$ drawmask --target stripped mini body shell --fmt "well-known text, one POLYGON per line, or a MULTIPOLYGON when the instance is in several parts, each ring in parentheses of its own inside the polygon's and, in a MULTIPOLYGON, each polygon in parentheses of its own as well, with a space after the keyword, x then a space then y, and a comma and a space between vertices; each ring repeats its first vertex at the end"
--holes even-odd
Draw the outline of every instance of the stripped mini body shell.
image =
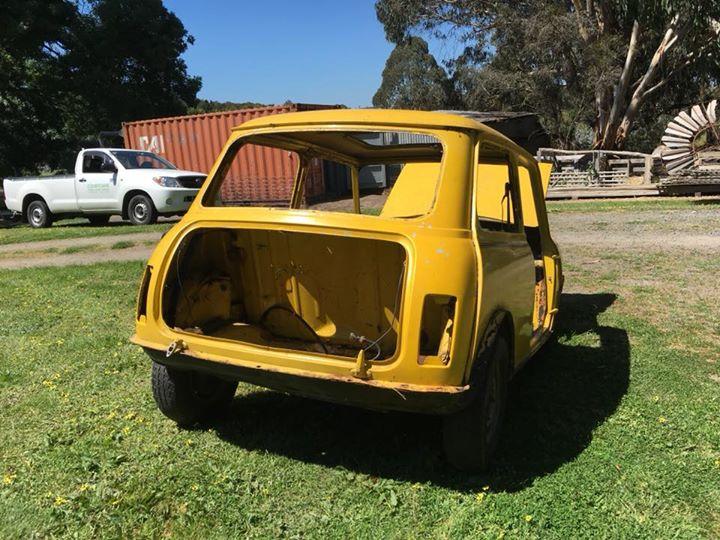
POLYGON ((508 344, 507 372, 512 374, 540 348, 552 331, 562 279, 559 253, 551 237, 544 203, 545 175, 533 158, 510 140, 474 120, 450 114, 411 111, 333 110, 285 114, 255 119, 235 128, 194 203, 182 220, 163 237, 151 257, 140 297, 133 343, 142 346, 159 364, 253 383, 309 397, 379 409, 395 409, 444 414, 462 409, 474 397, 476 365, 500 335, 508 344), (235 151, 249 144, 267 144, 299 154, 296 182, 289 208, 243 207, 213 204, 235 151), (352 207, 348 213, 302 208, 304 187, 312 159, 332 159, 350 168, 352 207), (405 163, 379 215, 362 214, 359 172, 366 163, 397 163, 405 163), (361 133, 415 133, 418 140, 436 142, 373 147, 356 141, 361 133))

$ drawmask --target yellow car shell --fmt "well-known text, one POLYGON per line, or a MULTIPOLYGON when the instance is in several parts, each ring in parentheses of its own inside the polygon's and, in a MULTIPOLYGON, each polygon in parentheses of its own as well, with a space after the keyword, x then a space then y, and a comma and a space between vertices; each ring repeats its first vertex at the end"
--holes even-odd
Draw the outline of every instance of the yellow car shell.
MULTIPOLYGON (((254 119, 235 128, 194 203, 180 222, 164 235, 149 260, 140 289, 134 343, 144 348, 156 363, 171 369, 206 373, 226 380, 243 381, 303 396, 371 408, 453 415, 466 408, 484 388, 479 364, 500 335, 507 350, 501 371, 507 380, 546 342, 553 328, 562 281, 559 252, 550 235, 544 199, 548 174, 527 152, 502 135, 469 118, 451 114, 395 110, 332 110, 284 114, 254 119), (255 324, 211 335, 183 327, 186 300, 177 292, 174 324, 168 324, 165 289, 176 281, 174 261, 195 233, 219 230, 237 232, 229 244, 218 237, 191 245, 208 252, 193 263, 207 269, 208 260, 235 249, 242 254, 224 269, 255 260, 254 275, 237 278, 248 314, 265 301, 260 280, 283 279, 276 288, 286 311, 306 325, 325 350, 317 346, 285 347, 282 341, 263 341, 255 324), (289 149, 331 153, 352 168, 353 211, 349 213, 303 209, 300 204, 304 175, 300 165, 290 208, 215 206, 208 202, 230 155, 244 140, 286 140, 289 149), (411 132, 439 140, 443 157, 435 162, 408 160, 379 215, 361 214, 357 171, 366 161, 397 159, 402 149, 358 149, 337 139, 358 132, 411 132), (368 327, 367 344, 376 339, 385 325, 394 338, 393 345, 358 346, 346 355, 326 351, 342 328, 368 327), (375 295, 385 307, 378 311, 366 297, 375 295), (259 267, 269 249, 275 262, 259 267), (331 294, 333 307, 322 307, 324 295, 331 294), (402 283, 396 299, 392 293, 397 279, 402 283), (274 248, 281 240, 290 247, 274 248)), ((202 292, 208 300, 194 309, 228 314, 222 284, 207 282, 202 292)), ((186 288, 202 286, 188 280, 186 288)))

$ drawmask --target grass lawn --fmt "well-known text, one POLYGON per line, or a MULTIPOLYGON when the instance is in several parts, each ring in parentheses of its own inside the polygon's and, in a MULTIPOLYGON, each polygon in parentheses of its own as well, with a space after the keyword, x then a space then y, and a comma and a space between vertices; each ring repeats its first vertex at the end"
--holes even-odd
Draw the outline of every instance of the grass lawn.
POLYGON ((636 212, 643 212, 663 210, 712 208, 720 205, 720 197, 705 197, 698 198, 680 197, 652 197, 628 199, 568 200, 555 200, 547 201, 548 209, 553 213, 576 212, 596 212, 600 211, 615 212, 621 211, 636 212))
POLYGON ((10 228, 0 229, 0 245, 38 241, 79 238, 83 237, 131 234, 156 231, 161 232, 170 229, 175 222, 163 222, 151 225, 134 226, 127 222, 112 222, 104 226, 92 226, 86 219, 63 220, 46 229, 34 229, 27 225, 20 225, 10 228))
MULTIPOLYGON (((105 226, 93 226, 85 219, 63 220, 46 229, 34 229, 26 225, 22 225, 0 230, 0 245, 49 240, 139 233, 157 231, 161 232, 169 229, 175 223, 165 222, 144 226, 133 226, 128 222, 112 222, 105 226)), ((649 211, 684 209, 693 208, 698 210, 720 206, 720 197, 705 197, 700 199, 690 198, 656 198, 609 200, 548 201, 548 208, 553 213, 610 212, 628 211, 645 213, 649 211)), ((381 208, 369 207, 362 210, 364 214, 378 215, 381 208)))
POLYGON ((90 537, 172 536, 206 538, 248 537, 331 538, 485 538, 720 537, 720 368, 717 343, 720 332, 720 261, 704 253, 684 251, 603 253, 585 246, 563 252, 567 275, 556 339, 517 376, 496 467, 488 474, 474 476, 452 472, 442 459, 439 419, 419 416, 368 412, 301 399, 242 385, 229 415, 202 429, 182 432, 156 410, 150 390, 150 364, 142 352, 127 342, 133 326, 135 296, 143 265, 130 263, 0 272, 0 406, 4 420, 0 435, 0 537, 9 538, 37 536, 90 537))

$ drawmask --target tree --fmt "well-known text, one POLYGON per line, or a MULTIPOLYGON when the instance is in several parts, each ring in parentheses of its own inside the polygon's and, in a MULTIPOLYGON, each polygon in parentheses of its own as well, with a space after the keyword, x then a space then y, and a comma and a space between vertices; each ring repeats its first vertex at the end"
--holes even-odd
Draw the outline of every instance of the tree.
POLYGON ((161 0, 6 0, 0 13, 0 175, 21 174, 42 168, 71 167, 78 146, 96 141, 99 130, 119 129, 121 122, 151 117, 183 114, 196 103, 201 82, 199 78, 189 76, 181 55, 193 41, 178 18, 164 7, 161 0))
POLYGON ((420 30, 446 37, 452 34, 468 45, 465 53, 453 62, 454 76, 464 98, 475 103, 489 100, 504 108, 535 107, 557 141, 571 146, 577 135, 575 127, 582 124, 593 126, 593 147, 608 149, 625 147, 633 127, 640 123, 644 130, 656 120, 650 116, 643 117, 643 110, 652 109, 651 114, 657 114, 657 103, 667 110, 679 108, 706 95, 720 78, 720 3, 715 0, 665 0, 656 2, 631 0, 528 0, 521 2, 505 0, 378 0, 375 9, 389 39, 398 42, 411 33, 420 30))
POLYGON ((74 39, 63 59, 66 71, 73 74, 67 86, 68 90, 82 99, 76 101, 73 111, 80 125, 73 125, 72 129, 82 129, 89 135, 108 129, 118 128, 121 122, 148 118, 183 114, 196 103, 201 83, 200 78, 189 76, 182 55, 194 41, 176 15, 166 9, 160 0, 89 0, 90 11, 79 14, 79 23, 74 32, 74 39))
POLYGON ((65 0, 6 0, 0 13, 0 174, 20 174, 35 166, 38 154, 43 153, 49 162, 54 161, 61 148, 61 134, 63 123, 54 105, 59 101, 63 74, 58 61, 70 39, 69 29, 75 21, 75 7, 65 0))
POLYGON ((189 108, 187 112, 190 114, 198 114, 223 111, 229 111, 241 109, 264 107, 268 105, 255 102, 222 102, 211 100, 200 99, 193 107, 189 108))
POLYGON ((382 83, 373 98, 373 105, 377 107, 426 110, 449 109, 454 105, 452 84, 444 70, 430 53, 426 41, 418 37, 408 37, 400 42, 390 54, 382 74, 382 83))

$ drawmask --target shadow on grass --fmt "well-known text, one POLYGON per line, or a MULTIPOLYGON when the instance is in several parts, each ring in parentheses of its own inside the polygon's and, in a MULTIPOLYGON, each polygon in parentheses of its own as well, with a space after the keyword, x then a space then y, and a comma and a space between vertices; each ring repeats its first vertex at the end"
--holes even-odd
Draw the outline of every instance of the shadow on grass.
POLYGON ((695 205, 703 205, 705 206, 720 205, 720 197, 715 195, 711 198, 699 198, 693 199, 692 203, 695 205))
MULTIPOLYGON (((96 228, 100 227, 107 228, 135 227, 129 220, 111 219, 108 223, 100 225, 93 224, 88 220, 81 218, 68 221, 66 222, 60 222, 53 224, 53 228, 65 228, 69 229, 84 228, 96 228)), ((180 218, 174 217, 167 218, 159 217, 157 223, 159 225, 176 223, 180 218)))
POLYGON ((213 425, 221 438, 246 449, 266 451, 306 462, 338 467, 378 477, 417 482, 429 482, 462 491, 475 491, 488 484, 495 491, 514 491, 524 488, 537 478, 550 473, 579 455, 590 443, 593 431, 616 409, 628 386, 629 374, 629 344, 626 331, 616 328, 599 326, 596 318, 614 302, 615 294, 563 294, 556 336, 513 380, 508 411, 495 465, 487 474, 472 476, 452 470, 445 462, 442 453, 441 418, 401 413, 381 413, 324 403, 268 391, 259 391, 235 399, 231 415, 213 425), (567 338, 588 332, 597 335, 597 346, 564 345, 567 338))

